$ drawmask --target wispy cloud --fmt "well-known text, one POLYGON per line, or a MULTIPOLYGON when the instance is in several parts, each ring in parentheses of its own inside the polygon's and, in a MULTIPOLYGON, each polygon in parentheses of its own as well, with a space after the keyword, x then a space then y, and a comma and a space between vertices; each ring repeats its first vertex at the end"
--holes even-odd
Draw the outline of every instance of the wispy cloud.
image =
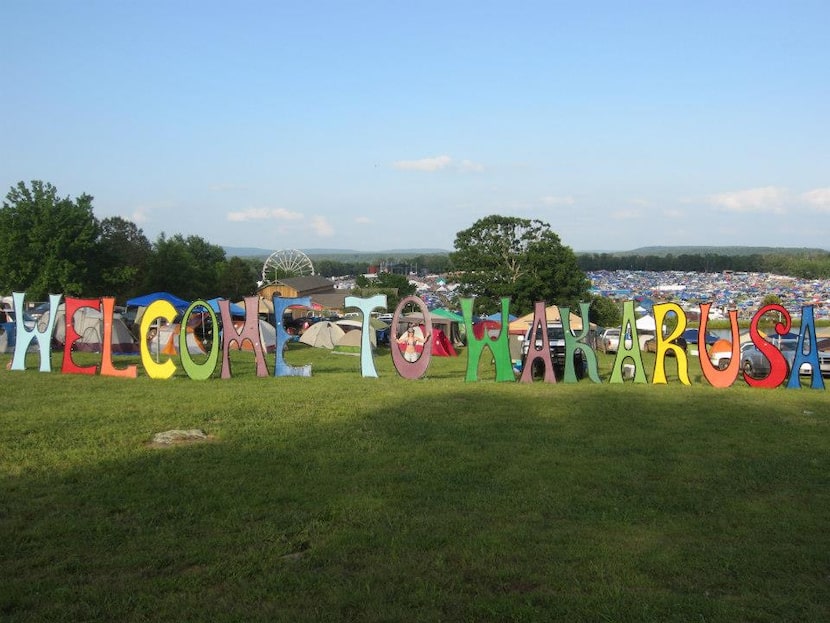
POLYGON ((304 218, 301 213, 289 211, 283 208, 253 208, 245 210, 227 213, 227 221, 239 222, 259 220, 297 221, 304 218))
POLYGON ((445 155, 415 160, 400 160, 393 163, 394 168, 400 170, 433 172, 448 167, 452 161, 452 157, 445 155))
POLYGON ((643 215, 641 211, 637 209, 621 209, 611 213, 611 218, 615 220, 632 220, 641 219, 643 215))
POLYGON ((570 196, 546 196, 541 198, 541 203, 546 206, 552 207, 563 206, 570 206, 575 205, 576 202, 574 198, 570 196))
POLYGON ((433 172, 445 169, 450 169, 465 172, 480 172, 484 170, 484 165, 466 159, 458 162, 448 155, 440 155, 438 156, 425 158, 414 160, 400 160, 392 163, 394 169, 405 171, 433 172))
POLYGON ((354 222, 358 224, 370 224, 374 222, 371 218, 364 216, 358 216, 354 218, 354 222))
POLYGON ((815 189, 804 193, 800 196, 808 205, 820 211, 830 211, 830 187, 829 187, 815 189))
POLYGON ((210 192, 227 192, 236 191, 247 190, 247 188, 243 186, 237 184, 227 183, 218 183, 207 186, 210 192))
POLYGON ((722 210, 730 212, 749 213, 764 213, 783 214, 789 198, 789 191, 785 188, 773 186, 764 187, 723 193, 713 195, 708 198, 709 203, 722 210))
POLYGON ((484 171, 484 167, 482 164, 478 163, 468 160, 462 160, 458 167, 461 170, 467 172, 480 172, 484 171))
POLYGON ((335 232, 333 227, 326 217, 322 216, 314 216, 311 225, 314 232, 321 237, 329 237, 333 236, 335 232))

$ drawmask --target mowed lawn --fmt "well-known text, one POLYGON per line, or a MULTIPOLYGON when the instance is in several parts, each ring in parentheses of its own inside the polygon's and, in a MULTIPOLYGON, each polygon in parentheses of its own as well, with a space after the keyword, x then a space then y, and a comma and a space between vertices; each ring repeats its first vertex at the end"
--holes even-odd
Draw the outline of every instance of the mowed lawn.
MULTIPOLYGON (((410 382, 397 376, 387 351, 377 354, 378 378, 360 378, 358 358, 298 347, 287 353, 291 364, 313 363, 312 378, 256 378, 249 353, 233 353, 233 379, 195 382, 180 374, 169 380, 127 379, 39 373, 35 357, 25 373, 5 370, 10 355, 0 356, 0 621, 830 621, 830 395, 823 390, 750 389, 742 382, 722 391, 706 385, 692 362, 692 387, 680 385, 669 364, 669 385, 496 383, 486 353, 479 383, 464 382, 466 357, 433 360, 426 378, 410 382), (208 432, 210 441, 159 449, 148 444, 154 432, 192 427, 208 432)), ((612 359, 601 357, 601 374, 607 379, 612 359)))

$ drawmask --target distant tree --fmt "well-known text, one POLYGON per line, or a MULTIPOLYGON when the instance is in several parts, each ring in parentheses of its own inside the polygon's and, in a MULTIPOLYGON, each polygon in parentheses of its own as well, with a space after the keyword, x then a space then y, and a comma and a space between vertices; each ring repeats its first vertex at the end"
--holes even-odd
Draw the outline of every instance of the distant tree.
POLYGON ((198 236, 191 236, 184 238, 180 233, 168 238, 163 232, 153 245, 153 252, 148 262, 148 269, 145 282, 145 289, 152 291, 167 291, 185 299, 212 298, 220 295, 219 282, 219 269, 225 258, 225 251, 219 246, 210 244, 198 236))
POLYGON ((21 181, 9 191, 0 211, 0 292, 25 291, 32 300, 43 299, 50 293, 78 295, 92 295, 91 289, 94 285, 96 244, 100 227, 93 213, 92 205, 93 197, 85 193, 73 200, 68 197, 60 198, 55 187, 50 184, 35 180, 28 187, 21 181))
POLYGON ((403 275, 383 272, 378 274, 376 278, 370 279, 363 275, 357 275, 355 282, 356 286, 354 294, 357 296, 370 296, 378 293, 387 295, 387 309, 391 311, 396 308, 400 300, 407 296, 415 294, 416 290, 416 286, 410 283, 408 278, 403 275))
POLYGON ((152 245, 137 225, 120 217, 110 217, 101 221, 97 255, 98 279, 98 294, 115 296, 117 300, 124 301, 141 293, 148 262, 153 251, 152 245))
POLYGON ((611 299, 607 297, 597 296, 593 296, 590 301, 589 316, 591 322, 603 327, 611 327, 620 326, 622 322, 622 314, 619 305, 611 299))
POLYGON ((589 282, 577 263, 576 256, 570 248, 562 244, 557 234, 551 230, 549 225, 543 221, 493 215, 479 220, 471 227, 456 234, 455 249, 450 258, 458 275, 462 296, 476 296, 476 312, 496 311, 500 297, 510 297, 513 313, 521 314, 532 311, 535 301, 544 301, 548 304, 568 305, 576 309, 579 302, 587 297, 589 282))
POLYGON ((256 292, 257 282, 260 277, 260 266, 258 261, 247 261, 235 256, 220 265, 218 273, 218 289, 221 295, 233 301, 237 301, 256 292))

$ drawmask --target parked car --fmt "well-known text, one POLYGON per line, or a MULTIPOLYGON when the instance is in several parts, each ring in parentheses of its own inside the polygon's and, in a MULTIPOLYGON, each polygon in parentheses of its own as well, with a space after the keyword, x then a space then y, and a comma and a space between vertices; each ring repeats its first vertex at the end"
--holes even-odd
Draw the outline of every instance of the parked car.
MULTIPOLYGON (((554 374, 558 380, 563 379, 566 362, 566 352, 564 328, 560 322, 547 323, 547 334, 554 374)), ((543 338, 540 326, 536 326, 535 334, 531 337, 532 325, 521 338, 521 363, 523 369, 530 350, 531 343, 535 344, 535 348, 541 349, 543 345, 543 338)), ((587 371, 587 359, 581 349, 574 352, 574 367, 577 378, 582 379, 587 371)), ((543 375, 543 363, 536 359, 533 363, 533 377, 539 377, 543 375)))
MULTIPOLYGON (((699 329, 695 328, 685 329, 682 335, 687 344, 697 345, 699 337, 699 329)), ((707 346, 712 346, 720 339, 715 335, 707 331, 704 336, 704 341, 707 346)))
POLYGON ((732 353, 730 344, 729 350, 722 349, 720 350, 710 350, 709 355, 709 359, 712 365, 719 370, 725 370, 730 364, 732 353))
MULTIPOLYGON (((751 341, 742 345, 741 355, 742 367, 745 373, 753 378, 762 378, 768 375, 770 371, 770 362, 766 357, 751 341)), ((797 350, 797 339, 784 339, 773 342, 785 357, 789 371, 792 367, 797 350)), ((825 376, 830 376, 830 351, 818 351, 820 375, 825 376)), ((799 369, 799 375, 811 375, 811 367, 809 363, 802 363, 799 369)))
POLYGON ((597 350, 607 353, 616 353, 619 347, 620 329, 618 328, 605 328, 599 334, 597 342, 597 350))
MULTIPOLYGON (((645 342, 644 347, 645 352, 656 352, 657 348, 656 343, 656 337, 652 337, 645 342)), ((687 343, 685 339, 681 336, 671 341, 671 343, 681 347, 685 353, 687 349, 687 343)), ((675 356, 675 353, 673 349, 667 351, 667 356, 675 356)))

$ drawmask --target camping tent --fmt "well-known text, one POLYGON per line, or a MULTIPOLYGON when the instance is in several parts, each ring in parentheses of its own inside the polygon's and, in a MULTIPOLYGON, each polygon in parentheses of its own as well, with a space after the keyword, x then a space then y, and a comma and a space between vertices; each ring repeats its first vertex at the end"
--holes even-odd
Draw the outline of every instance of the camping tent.
POLYGON ((333 349, 340 339, 345 333, 342 328, 330 321, 320 321, 310 326, 301 336, 299 341, 314 347, 322 348, 333 349))
MULTIPOLYGON (((161 325, 152 329, 147 340, 149 351, 153 354, 159 354, 174 355, 179 354, 179 338, 181 330, 181 325, 169 323, 161 325)), ((194 331, 194 327, 188 326, 186 329, 186 341, 189 354, 194 355, 207 354, 207 349, 203 343, 194 331)))
MULTIPOLYGON (((344 334, 337 342, 334 349, 335 352, 342 352, 359 353, 362 345, 362 329, 353 329, 344 333, 344 334)), ((373 349, 377 345, 374 330, 370 334, 370 343, 373 349)))
MULTIPOLYGON (((83 352, 102 352, 103 328, 103 313, 91 307, 81 307, 74 312, 73 323, 75 331, 80 337, 73 345, 75 350, 83 352)), ((112 353, 138 353, 139 349, 136 341, 121 318, 115 315, 112 319, 112 353)), ((56 319, 54 331, 54 339, 62 345, 66 342, 65 304, 61 304, 56 313, 56 319)), ((44 330, 49 320, 49 312, 45 312, 39 320, 39 330, 44 330)))
POLYGON ((437 356, 457 356, 457 353, 444 332, 440 329, 434 329, 433 333, 432 348, 432 355, 437 356))

